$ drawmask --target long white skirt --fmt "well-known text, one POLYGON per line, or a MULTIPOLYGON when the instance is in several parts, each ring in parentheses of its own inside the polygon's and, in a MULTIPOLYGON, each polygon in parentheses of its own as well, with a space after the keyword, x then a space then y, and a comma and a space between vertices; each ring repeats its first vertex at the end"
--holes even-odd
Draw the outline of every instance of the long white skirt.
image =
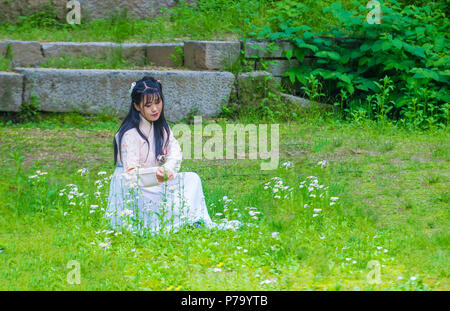
POLYGON ((209 228, 218 226, 211 219, 208 213, 203 192, 201 180, 197 173, 191 172, 179 172, 174 179, 152 187, 131 187, 122 175, 125 169, 121 166, 117 166, 111 178, 110 189, 107 209, 105 214, 113 229, 123 229, 141 234, 147 232, 152 234, 160 231, 175 232, 184 224, 189 224, 204 225, 209 228))

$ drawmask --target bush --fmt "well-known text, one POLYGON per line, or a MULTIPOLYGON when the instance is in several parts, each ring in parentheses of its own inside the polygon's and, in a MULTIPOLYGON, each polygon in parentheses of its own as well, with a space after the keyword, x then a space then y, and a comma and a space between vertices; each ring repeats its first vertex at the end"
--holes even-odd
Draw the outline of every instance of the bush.
MULTIPOLYGON (((286 74, 293 84, 297 79, 304 86, 311 75, 319 77, 323 82, 328 102, 342 101, 342 91, 346 94, 346 105, 353 105, 367 101, 368 96, 386 93, 383 99, 390 109, 382 111, 389 118, 420 127, 426 128, 435 125, 446 128, 449 117, 449 76, 450 72, 449 43, 447 30, 448 20, 445 13, 445 4, 432 2, 422 7, 411 5, 402 6, 394 0, 381 4, 382 19, 380 24, 369 24, 366 19, 369 9, 361 5, 357 12, 344 9, 339 1, 323 9, 324 14, 331 13, 338 22, 336 26, 323 26, 324 32, 314 32, 310 26, 292 26, 290 18, 280 23, 280 31, 272 32, 270 28, 264 27, 259 34, 274 39, 291 40, 295 46, 294 50, 286 51, 286 58, 296 57, 301 63, 301 67, 291 68, 286 74), (307 56, 316 58, 316 62, 302 63, 307 56), (389 82, 388 88, 382 86, 384 82, 389 82), (390 81, 384 81, 386 76, 390 81)), ((368 111, 372 113, 377 117, 377 111, 368 111)))

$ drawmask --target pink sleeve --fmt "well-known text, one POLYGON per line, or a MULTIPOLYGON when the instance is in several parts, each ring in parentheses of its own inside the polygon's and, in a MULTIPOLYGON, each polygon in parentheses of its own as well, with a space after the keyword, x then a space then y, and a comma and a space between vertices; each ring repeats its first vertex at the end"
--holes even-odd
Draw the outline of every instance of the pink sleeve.
POLYGON ((166 157, 166 161, 164 165, 163 166, 168 169, 172 171, 174 175, 176 175, 180 169, 182 160, 182 152, 179 143, 175 138, 172 131, 170 131, 168 147, 166 157))
POLYGON ((149 187, 154 186, 159 184, 159 183, 156 177, 156 173, 157 167, 142 168, 139 162, 140 142, 137 136, 138 134, 133 131, 127 131, 123 136, 121 146, 122 161, 124 169, 124 176, 128 182, 129 182, 140 187, 149 187))

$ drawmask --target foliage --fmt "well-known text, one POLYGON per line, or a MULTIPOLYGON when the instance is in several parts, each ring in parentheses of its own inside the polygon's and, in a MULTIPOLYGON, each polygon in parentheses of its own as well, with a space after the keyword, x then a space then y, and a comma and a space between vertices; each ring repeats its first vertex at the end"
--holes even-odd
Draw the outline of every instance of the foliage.
POLYGON ((175 46, 175 54, 170 54, 170 56, 176 65, 178 67, 182 67, 184 63, 184 51, 181 47, 177 46, 175 46))
MULTIPOLYGON (((245 1, 237 0, 201 0, 193 2, 179 1, 176 6, 169 8, 161 8, 159 16, 154 16, 144 19, 129 18, 125 9, 109 18, 92 20, 82 16, 81 24, 69 24, 64 20, 58 20, 55 12, 50 6, 30 16, 24 16, 14 24, 0 22, 0 37, 6 39, 52 41, 63 41, 84 42, 88 41, 167 42, 184 39, 197 40, 226 40, 252 37, 257 29, 266 25, 273 27, 279 24, 278 16, 286 11, 282 7, 285 2, 294 3, 298 1, 252 0, 245 1)), ((311 10, 296 19, 296 23, 308 25, 315 29, 322 23, 336 23, 330 14, 325 15, 319 10, 325 5, 329 4, 332 0, 313 1, 302 1, 312 6, 311 10)), ((345 6, 348 6, 351 0, 343 0, 345 6)))
POLYGON ((279 32, 272 32, 270 28, 263 28, 259 34, 274 40, 278 39, 291 40, 296 48, 285 52, 288 59, 294 57, 300 61, 300 66, 289 70, 286 74, 292 82, 299 81, 302 85, 307 85, 307 78, 311 75, 319 77, 322 81, 330 102, 336 101, 344 90, 349 102, 365 101, 369 95, 384 93, 378 99, 383 101, 383 114, 394 120, 403 119, 410 120, 417 109, 412 111, 411 102, 418 102, 426 97, 426 102, 420 116, 425 122, 415 122, 416 126, 427 127, 434 125, 444 127, 448 124, 450 95, 449 90, 449 40, 447 30, 448 19, 445 14, 445 7, 441 4, 432 2, 422 8, 411 5, 401 7, 397 1, 393 0, 382 4, 381 9, 382 15, 381 24, 369 24, 366 19, 368 11, 365 6, 360 6, 357 12, 344 9, 339 1, 322 10, 326 13, 331 13, 340 24, 333 26, 323 26, 324 30, 319 32, 314 31, 307 25, 291 26, 291 19, 282 20, 279 32), (385 76, 389 76, 390 85, 386 90, 380 82, 385 76), (306 57, 314 57, 316 62, 303 62, 306 57), (420 94, 426 88, 426 94, 420 94))
POLYGON ((7 50, 5 56, 0 55, 0 71, 10 71, 11 69, 11 62, 13 58, 12 49, 11 50, 11 45, 8 44, 7 46, 7 50))
POLYGON ((58 20, 57 13, 54 7, 53 3, 49 2, 44 5, 42 10, 37 11, 32 14, 28 16, 19 16, 18 19, 17 24, 19 27, 25 25, 31 28, 38 28, 43 27, 41 28, 54 27, 64 27, 64 24, 58 20))
POLYGON ((40 107, 40 101, 41 101, 36 94, 31 94, 30 96, 30 100, 27 102, 23 102, 20 108, 20 112, 17 116, 17 122, 22 123, 34 121, 39 122, 40 120, 40 113, 39 115, 40 107))

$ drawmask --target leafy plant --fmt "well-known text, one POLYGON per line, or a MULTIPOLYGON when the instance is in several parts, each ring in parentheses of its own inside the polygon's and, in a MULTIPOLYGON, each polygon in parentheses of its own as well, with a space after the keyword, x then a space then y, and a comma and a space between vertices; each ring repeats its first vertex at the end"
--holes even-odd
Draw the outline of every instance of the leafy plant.
POLYGON ((40 109, 40 100, 36 94, 32 94, 31 93, 29 102, 23 102, 20 108, 20 112, 18 115, 18 121, 23 123, 28 122, 35 122, 39 123, 41 117, 39 113, 40 109))
POLYGON ((299 67, 290 68, 286 74, 292 82, 298 81, 305 86, 310 75, 321 77, 328 100, 332 104, 340 95, 343 89, 346 93, 348 102, 364 101, 370 95, 379 92, 381 85, 376 84, 382 78, 388 76, 391 84, 395 85, 395 89, 390 86, 383 87, 382 92, 388 92, 391 98, 389 102, 383 102, 385 94, 377 97, 378 111, 383 117, 387 115, 396 121, 405 115, 411 96, 402 90, 414 84, 416 88, 429 90, 426 96, 433 109, 427 109, 423 118, 430 120, 423 124, 443 126, 449 122, 446 103, 450 102, 449 81, 450 65, 448 49, 449 43, 447 28, 448 22, 445 12, 445 6, 440 2, 433 2, 421 7, 413 5, 402 6, 394 0, 381 3, 382 20, 380 24, 369 24, 366 19, 368 10, 365 6, 359 6, 357 11, 344 9, 341 3, 337 2, 323 9, 324 14, 332 14, 338 25, 323 26, 323 31, 316 32, 309 26, 296 24, 293 19, 287 17, 280 22, 280 31, 274 32, 268 27, 262 28, 260 35, 275 39, 291 40, 295 48, 284 52, 288 60, 294 57, 301 63, 299 67), (314 62, 304 62, 305 58, 313 58, 314 62))
POLYGON ((390 92, 395 88, 392 84, 392 80, 386 75, 381 82, 382 83, 374 82, 379 89, 379 92, 375 96, 376 100, 375 102, 376 116, 384 122, 388 113, 394 108, 395 103, 391 100, 389 100, 390 92))
POLYGON ((5 56, 1 55, 0 56, 0 71, 10 71, 11 69, 11 64, 13 57, 12 49, 10 44, 8 44, 6 50, 5 56))
POLYGON ((175 46, 176 53, 174 54, 170 54, 170 56, 173 60, 178 68, 183 66, 184 58, 184 51, 181 47, 177 46, 175 46))
POLYGON ((319 99, 325 95, 325 94, 321 92, 323 87, 323 86, 319 79, 317 78, 312 74, 306 79, 306 86, 302 87, 302 89, 308 97, 310 101, 312 110, 317 110, 317 103, 321 100, 319 99))
POLYGON ((64 26, 64 24, 59 21, 57 16, 57 12, 55 8, 53 3, 49 2, 43 5, 43 9, 36 12, 28 16, 18 16, 18 26, 25 25, 30 28, 43 27, 43 28, 47 27, 64 26))

